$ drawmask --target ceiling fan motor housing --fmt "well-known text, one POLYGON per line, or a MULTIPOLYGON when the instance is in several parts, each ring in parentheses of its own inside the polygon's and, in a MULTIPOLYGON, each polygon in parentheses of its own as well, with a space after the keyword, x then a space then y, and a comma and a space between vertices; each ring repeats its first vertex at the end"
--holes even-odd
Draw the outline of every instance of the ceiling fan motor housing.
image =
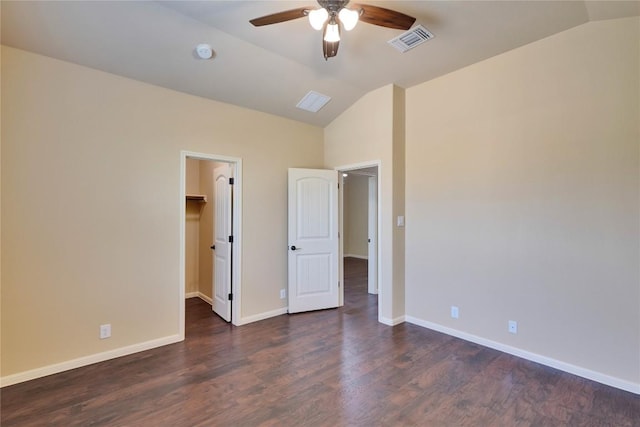
POLYGON ((319 5, 327 10, 329 14, 335 16, 343 8, 349 3, 349 0, 317 0, 319 5))

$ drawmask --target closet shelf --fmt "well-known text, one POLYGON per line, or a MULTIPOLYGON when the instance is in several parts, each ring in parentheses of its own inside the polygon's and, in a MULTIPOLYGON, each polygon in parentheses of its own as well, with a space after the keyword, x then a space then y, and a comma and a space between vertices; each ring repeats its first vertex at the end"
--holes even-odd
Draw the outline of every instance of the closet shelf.
POLYGON ((186 194, 186 200, 188 201, 190 200, 205 203, 207 202, 207 199, 206 195, 192 194, 186 194))

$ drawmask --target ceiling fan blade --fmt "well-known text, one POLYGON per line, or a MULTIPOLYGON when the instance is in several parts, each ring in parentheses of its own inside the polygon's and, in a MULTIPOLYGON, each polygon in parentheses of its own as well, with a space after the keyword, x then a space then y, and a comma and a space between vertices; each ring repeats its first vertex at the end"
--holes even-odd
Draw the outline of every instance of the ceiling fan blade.
POLYGON ((283 22, 307 16, 309 9, 310 8, 303 7, 299 8, 276 13, 256 18, 249 21, 252 24, 257 27, 267 25, 283 22))
POLYGON ((362 11, 360 18, 360 21, 375 25, 396 29, 409 30, 416 20, 416 18, 406 15, 402 13, 384 8, 371 5, 360 4, 354 5, 350 9, 361 9, 362 11))
POLYGON ((325 60, 329 59, 327 58, 333 57, 337 55, 339 45, 339 41, 332 42, 328 42, 323 39, 322 41, 323 45, 323 52, 325 60))

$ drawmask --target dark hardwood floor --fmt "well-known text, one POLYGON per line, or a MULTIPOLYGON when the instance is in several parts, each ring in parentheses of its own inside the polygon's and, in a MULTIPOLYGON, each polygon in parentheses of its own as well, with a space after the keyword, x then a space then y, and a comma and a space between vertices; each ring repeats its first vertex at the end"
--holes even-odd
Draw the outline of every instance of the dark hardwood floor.
POLYGON ((377 298, 366 293, 366 261, 346 259, 345 306, 338 309, 277 317, 240 327, 230 326, 212 314, 210 306, 198 299, 187 300, 186 341, 179 343, 4 388, 1 392, 1 426, 409 426, 640 426, 640 397, 543 366, 410 324, 388 327, 377 322, 377 298))

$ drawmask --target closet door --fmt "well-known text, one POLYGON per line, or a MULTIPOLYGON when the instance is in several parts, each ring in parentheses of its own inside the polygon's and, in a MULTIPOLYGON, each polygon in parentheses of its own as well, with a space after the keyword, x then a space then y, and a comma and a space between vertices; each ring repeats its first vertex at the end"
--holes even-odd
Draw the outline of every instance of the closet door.
POLYGON ((228 322, 231 320, 231 297, 232 239, 232 187, 231 182, 232 172, 230 164, 225 164, 214 168, 214 190, 215 204, 214 239, 213 264, 214 268, 213 281, 213 302, 212 307, 214 312, 228 322))

